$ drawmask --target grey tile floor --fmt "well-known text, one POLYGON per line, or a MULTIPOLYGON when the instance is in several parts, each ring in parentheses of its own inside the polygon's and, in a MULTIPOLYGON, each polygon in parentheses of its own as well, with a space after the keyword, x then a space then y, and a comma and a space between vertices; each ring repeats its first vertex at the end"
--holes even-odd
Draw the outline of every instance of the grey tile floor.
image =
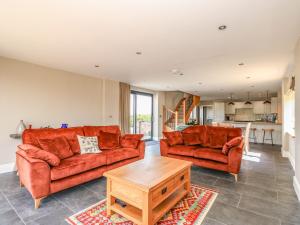
MULTIPOLYGON (((235 183, 231 175, 222 172, 196 167, 192 167, 192 183, 214 189, 219 192, 217 199, 207 215, 202 225, 300 225, 300 205, 293 189, 292 179, 294 174, 291 166, 287 158, 282 158, 279 146, 252 144, 250 154, 243 161, 238 183, 235 183)), ((20 188, 17 175, 13 173, 0 174, 0 225, 55 225, 66 224, 65 218, 105 198, 105 191, 106 182, 105 178, 98 179, 58 193, 44 199, 40 208, 35 211, 32 198, 25 188, 20 188)), ((152 142, 146 149, 146 157, 159 155, 159 145, 152 142)))

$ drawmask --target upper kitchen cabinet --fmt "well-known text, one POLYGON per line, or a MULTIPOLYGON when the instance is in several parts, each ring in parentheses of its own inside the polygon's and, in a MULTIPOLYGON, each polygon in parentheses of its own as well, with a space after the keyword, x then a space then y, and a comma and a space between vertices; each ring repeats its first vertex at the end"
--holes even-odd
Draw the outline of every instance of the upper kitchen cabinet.
POLYGON ((225 103, 223 102, 214 102, 214 117, 213 121, 216 122, 223 122, 225 119, 225 103))
POLYGON ((271 113, 278 113, 278 98, 276 97, 272 97, 271 100, 271 110, 270 108, 271 113))
POLYGON ((225 103, 225 114, 235 114, 235 105, 230 105, 227 103, 225 103))
POLYGON ((264 106, 263 101, 254 101, 253 104, 253 110, 254 114, 264 114, 265 112, 265 104, 264 106))

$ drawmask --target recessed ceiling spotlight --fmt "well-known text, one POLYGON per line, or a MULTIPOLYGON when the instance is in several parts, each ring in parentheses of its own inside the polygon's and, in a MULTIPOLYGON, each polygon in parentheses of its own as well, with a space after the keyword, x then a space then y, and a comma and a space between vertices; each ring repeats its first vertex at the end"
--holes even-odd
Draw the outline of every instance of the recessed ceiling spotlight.
POLYGON ((174 74, 176 74, 180 71, 179 70, 175 68, 170 71, 174 74))
POLYGON ((217 28, 220 30, 224 30, 228 27, 226 25, 222 25, 217 28))
POLYGON ((96 68, 101 67, 97 64, 93 66, 96 68))
POLYGON ((250 79, 251 77, 250 76, 246 76, 246 79, 250 79))
POLYGON ((137 51, 136 54, 137 55, 142 55, 142 52, 141 51, 137 51))
POLYGON ((242 62, 237 65, 241 66, 244 66, 245 64, 242 62))

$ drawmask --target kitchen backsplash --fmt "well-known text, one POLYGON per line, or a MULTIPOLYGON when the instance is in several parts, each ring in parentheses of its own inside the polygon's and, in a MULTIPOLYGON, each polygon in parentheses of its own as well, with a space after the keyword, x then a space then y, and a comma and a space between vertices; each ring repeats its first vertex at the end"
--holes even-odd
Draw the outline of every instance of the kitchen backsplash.
POLYGON ((255 115, 252 108, 240 108, 235 110, 236 114, 235 115, 235 119, 233 120, 238 121, 254 121, 255 119, 255 115))
POLYGON ((275 122, 276 118, 277 118, 277 114, 272 113, 268 114, 254 114, 253 109, 251 108, 240 108, 235 110, 235 114, 233 115, 228 115, 226 116, 226 120, 233 121, 262 121, 275 122))

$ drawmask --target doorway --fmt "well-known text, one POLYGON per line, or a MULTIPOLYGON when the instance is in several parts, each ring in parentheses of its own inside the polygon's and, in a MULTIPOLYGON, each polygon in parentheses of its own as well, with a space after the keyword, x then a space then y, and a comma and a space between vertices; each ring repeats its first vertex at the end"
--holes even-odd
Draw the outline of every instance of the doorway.
POLYGON ((143 140, 153 140, 153 95, 149 93, 140 92, 136 91, 131 91, 130 102, 130 132, 134 134, 144 134, 143 140))
POLYGON ((211 125, 213 120, 213 107, 211 106, 203 106, 202 109, 202 124, 205 125, 211 125))

